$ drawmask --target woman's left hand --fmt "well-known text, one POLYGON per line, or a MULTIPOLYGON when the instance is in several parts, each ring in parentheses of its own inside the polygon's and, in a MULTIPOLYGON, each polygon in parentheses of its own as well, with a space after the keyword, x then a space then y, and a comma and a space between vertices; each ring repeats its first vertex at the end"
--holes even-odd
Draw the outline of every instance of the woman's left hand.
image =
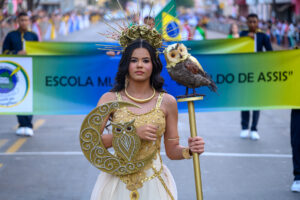
POLYGON ((202 137, 197 136, 195 137, 189 137, 188 142, 189 148, 192 153, 196 153, 201 154, 204 152, 204 145, 205 143, 202 137))

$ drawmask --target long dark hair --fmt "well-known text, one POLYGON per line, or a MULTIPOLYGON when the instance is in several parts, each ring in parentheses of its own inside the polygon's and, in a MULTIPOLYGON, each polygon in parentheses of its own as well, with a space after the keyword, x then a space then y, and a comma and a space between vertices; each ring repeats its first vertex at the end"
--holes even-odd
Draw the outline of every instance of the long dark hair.
POLYGON ((119 65, 118 71, 115 78, 115 82, 114 86, 111 90, 111 92, 118 92, 124 89, 125 87, 125 80, 126 76, 130 73, 128 71, 131 58, 133 51, 138 48, 143 48, 147 49, 150 55, 153 67, 151 76, 150 77, 150 83, 154 88, 155 90, 160 92, 163 91, 162 87, 164 83, 164 80, 160 75, 163 66, 162 65, 160 58, 157 56, 156 51, 146 40, 141 39, 137 39, 127 46, 124 51, 121 59, 119 65))

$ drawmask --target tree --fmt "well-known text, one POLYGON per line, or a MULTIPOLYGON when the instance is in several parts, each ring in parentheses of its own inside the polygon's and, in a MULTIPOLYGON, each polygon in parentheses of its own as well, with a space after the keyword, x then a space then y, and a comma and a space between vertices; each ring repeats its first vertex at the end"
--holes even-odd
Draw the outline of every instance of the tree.
POLYGON ((194 7, 194 0, 175 0, 176 6, 178 7, 182 6, 186 8, 189 8, 194 7))

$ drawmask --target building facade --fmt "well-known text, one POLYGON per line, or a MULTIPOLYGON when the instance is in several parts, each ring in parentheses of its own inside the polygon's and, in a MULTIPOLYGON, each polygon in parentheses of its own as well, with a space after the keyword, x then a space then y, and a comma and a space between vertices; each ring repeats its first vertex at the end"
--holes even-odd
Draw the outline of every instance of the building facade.
POLYGON ((75 9, 76 8, 86 8, 88 4, 88 0, 41 0, 40 3, 40 5, 43 9, 51 12, 57 9, 59 9, 63 12, 67 12, 75 9))
POLYGON ((235 4, 238 5, 238 10, 239 15, 246 16, 250 13, 256 13, 259 17, 259 18, 264 20, 275 19, 275 18, 281 20, 295 21, 297 17, 300 13, 300 0, 235 0, 235 4))

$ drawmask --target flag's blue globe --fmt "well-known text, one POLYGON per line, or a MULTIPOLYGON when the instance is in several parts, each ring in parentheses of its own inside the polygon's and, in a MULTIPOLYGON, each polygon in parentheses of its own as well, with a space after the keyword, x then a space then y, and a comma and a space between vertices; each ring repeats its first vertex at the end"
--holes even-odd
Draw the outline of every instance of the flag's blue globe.
POLYGON ((172 21, 167 25, 166 30, 166 32, 169 37, 174 38, 178 37, 180 32, 179 26, 178 23, 174 22, 176 21, 172 21))

